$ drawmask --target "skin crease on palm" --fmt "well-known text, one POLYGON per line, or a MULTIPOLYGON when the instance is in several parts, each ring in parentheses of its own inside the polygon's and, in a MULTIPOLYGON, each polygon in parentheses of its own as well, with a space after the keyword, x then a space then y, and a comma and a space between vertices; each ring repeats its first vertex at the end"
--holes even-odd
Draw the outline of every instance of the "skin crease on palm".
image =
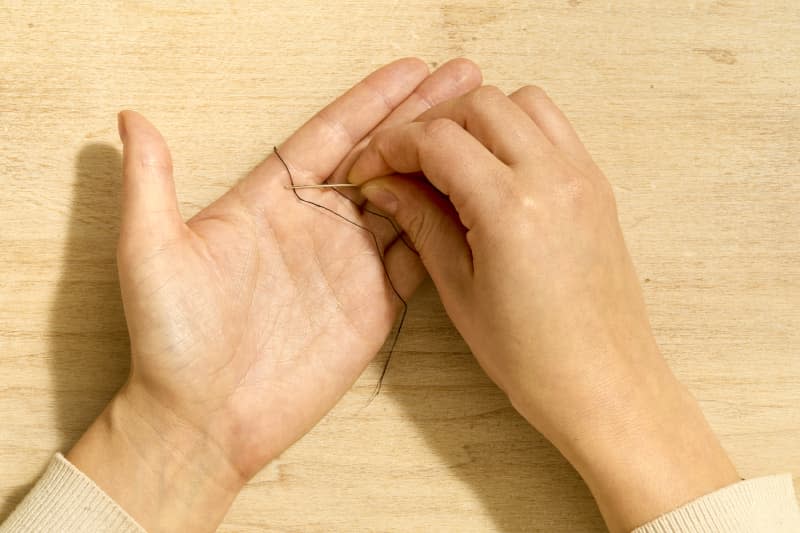
MULTIPOLYGON (((303 191, 303 196, 368 225, 378 236, 390 277, 404 298, 410 296, 428 269, 449 314, 486 372, 509 396, 514 406, 566 456, 587 482, 611 531, 625 531, 699 495, 739 479, 691 396, 672 376, 652 337, 638 283, 617 219, 612 190, 559 110, 540 90, 525 87, 509 96, 492 87, 479 88, 482 75, 469 60, 453 60, 431 75, 422 61, 407 58, 381 68, 309 121, 278 148, 298 184, 349 180, 362 185, 364 196, 397 219, 421 256, 400 242, 386 220, 359 212, 348 200, 328 191, 303 191)), ((178 211, 169 153, 158 131, 137 113, 123 112, 119 130, 124 143, 123 213, 118 258, 122 296, 131 339, 132 363, 128 382, 67 456, 149 531, 213 531, 244 482, 311 428, 348 389, 379 350, 394 321, 400 303, 389 286, 371 236, 294 198, 284 166, 272 155, 222 197, 184 224, 178 211)))

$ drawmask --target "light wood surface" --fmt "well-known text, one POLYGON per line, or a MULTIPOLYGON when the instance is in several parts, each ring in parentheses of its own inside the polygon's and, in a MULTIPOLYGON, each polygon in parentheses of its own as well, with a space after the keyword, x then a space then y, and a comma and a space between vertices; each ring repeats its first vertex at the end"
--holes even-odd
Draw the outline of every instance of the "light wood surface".
MULTIPOLYGON (((800 286, 800 11, 795 0, 510 2, 495 0, 438 2, 373 0, 174 3, 152 1, 35 3, 10 0, 0 6, 0 517, 5 517, 28 490, 55 451, 68 449, 102 408, 126 375, 128 350, 114 264, 120 156, 114 113, 123 108, 138 109, 159 126, 172 147, 182 211, 188 217, 222 193, 308 116, 370 70, 398 56, 419 55, 436 66, 452 56, 467 55, 483 68, 485 80, 508 90, 533 82, 546 88, 569 115, 615 186, 622 223, 641 278, 658 340, 677 375, 691 387, 744 477, 787 471, 800 476, 800 286)), ((441 308, 430 283, 414 299, 381 395, 365 408, 380 368, 376 362, 324 422, 251 481, 231 510, 221 531, 603 531, 599 515, 582 481, 543 438, 527 426, 481 372, 441 308)))

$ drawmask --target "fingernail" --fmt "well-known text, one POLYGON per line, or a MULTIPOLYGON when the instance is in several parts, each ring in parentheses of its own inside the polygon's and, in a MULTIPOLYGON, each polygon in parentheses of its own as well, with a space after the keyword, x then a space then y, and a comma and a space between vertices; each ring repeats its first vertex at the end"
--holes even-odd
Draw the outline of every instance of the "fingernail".
POLYGON ((361 188, 362 194, 372 203, 387 214, 392 215, 396 213, 398 205, 398 200, 396 196, 386 189, 378 185, 367 185, 361 188))
POLYGON ((117 116, 118 122, 118 131, 120 139, 123 143, 125 142, 126 132, 123 115, 120 111, 117 116))

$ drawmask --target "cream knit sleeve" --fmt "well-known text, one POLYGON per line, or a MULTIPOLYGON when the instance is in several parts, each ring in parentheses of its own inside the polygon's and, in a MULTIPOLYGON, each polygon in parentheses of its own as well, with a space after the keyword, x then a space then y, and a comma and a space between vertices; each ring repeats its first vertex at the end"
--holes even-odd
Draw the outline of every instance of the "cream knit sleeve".
POLYGON ((81 533, 85 532, 122 533, 144 533, 144 529, 107 495, 90 479, 70 463, 59 452, 51 461, 43 476, 10 516, 0 527, 0 533, 40 532, 81 533))
POLYGON ((725 487, 686 504, 636 529, 634 533, 800 533, 800 512, 793 488, 791 476, 787 474, 750 479, 725 487))
MULTIPOLYGON (((636 529, 634 533, 800 533, 800 512, 789 475, 779 475, 743 481, 711 493, 668 513, 636 529)), ((61 454, 56 454, 43 476, 4 524, 0 525, 0 533, 39 532, 81 533, 95 532, 144 533, 143 529, 91 480, 66 460, 61 454)))

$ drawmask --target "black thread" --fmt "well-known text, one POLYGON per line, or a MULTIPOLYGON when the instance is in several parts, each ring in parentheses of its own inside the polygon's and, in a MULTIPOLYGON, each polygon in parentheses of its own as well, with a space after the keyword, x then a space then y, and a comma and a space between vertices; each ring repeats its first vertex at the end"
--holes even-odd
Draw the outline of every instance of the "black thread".
POLYGON ((360 211, 368 213, 381 218, 390 223, 395 233, 395 239, 399 238, 407 248, 418 256, 419 254, 412 244, 406 240, 406 235, 391 217, 372 210, 360 204, 348 196, 338 189, 334 188, 330 188, 335 192, 350 202, 360 210, 360 211))
MULTIPOLYGON (((370 401, 379 394, 392 356, 408 311, 408 304, 398 291, 390 277, 383 253, 376 234, 367 227, 352 220, 321 204, 302 198, 299 194, 297 189, 291 188, 298 201, 325 211, 356 227, 369 233, 373 240, 387 280, 392 290, 401 302, 403 307, 399 323, 392 341, 388 355, 385 361, 375 389, 370 397, 370 401)), ((402 236, 401 232, 390 217, 361 206, 352 199, 337 190, 333 190, 364 211, 387 220, 392 225, 397 237, 411 250, 415 251, 402 236)), ((288 165, 278 151, 277 147, 273 147, 274 153, 287 172, 291 186, 295 186, 292 173, 288 165)))

